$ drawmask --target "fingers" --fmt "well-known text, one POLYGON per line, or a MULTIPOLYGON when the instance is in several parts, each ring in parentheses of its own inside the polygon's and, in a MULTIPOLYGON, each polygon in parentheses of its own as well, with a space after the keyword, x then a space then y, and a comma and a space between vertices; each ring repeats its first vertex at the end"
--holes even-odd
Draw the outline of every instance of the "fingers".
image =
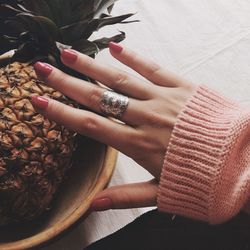
MULTIPOLYGON (((100 87, 96 85, 86 81, 81 80, 66 74, 50 65, 39 62, 34 65, 37 75, 43 77, 45 80, 47 85, 59 91, 72 99, 96 112, 100 114, 102 113, 100 104, 103 94, 106 89, 100 87)), ((132 125, 138 125, 140 122, 142 114, 141 109, 141 105, 140 101, 130 98, 129 103, 127 108, 123 114, 121 120, 126 123, 132 125)))
POLYGON ((137 54, 131 50, 128 49, 119 44, 111 42, 109 45, 110 51, 113 57, 114 57, 118 60, 134 70, 147 79, 152 82, 156 84, 161 86, 172 87, 177 87, 184 86, 188 83, 182 79, 181 79, 176 76, 152 61, 142 56, 137 54))
POLYGON ((118 209, 133 208, 144 207, 155 206, 157 197, 158 184, 156 180, 152 180, 148 182, 130 184, 117 186, 112 187, 105 190, 98 194, 94 199, 91 205, 91 211, 101 211, 111 209, 118 209))
POLYGON ((152 95, 151 93, 151 89, 153 85, 147 83, 142 80, 130 75, 123 71, 104 64, 102 64, 91 58, 90 57, 72 50, 64 50, 61 55, 61 58, 64 64, 65 64, 71 68, 100 82, 110 88, 116 91, 120 92, 129 96, 137 99, 144 100, 150 99, 152 95))
POLYGON ((129 138, 134 138, 136 135, 136 130, 131 127, 121 124, 108 119, 91 112, 74 108, 49 98, 33 96, 32 99, 32 105, 36 108, 38 112, 42 114, 50 120, 52 120, 59 124, 60 124, 72 131, 78 132, 80 134, 90 137, 103 143, 111 146, 119 150, 125 150, 128 146, 128 142, 129 138))

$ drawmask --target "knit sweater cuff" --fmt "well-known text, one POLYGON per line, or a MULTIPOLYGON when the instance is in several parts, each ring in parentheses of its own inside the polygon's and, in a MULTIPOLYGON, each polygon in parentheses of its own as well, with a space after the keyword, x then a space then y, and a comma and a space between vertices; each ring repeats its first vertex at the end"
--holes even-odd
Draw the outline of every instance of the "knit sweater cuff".
MULTIPOLYGON (((240 197, 228 197, 227 192, 233 192, 232 183, 236 183, 240 173, 233 170, 235 162, 232 156, 237 153, 240 138, 236 139, 240 134, 243 139, 246 134, 243 130, 250 132, 246 129, 249 123, 249 113, 245 114, 240 108, 239 105, 223 97, 216 92, 204 86, 199 86, 180 114, 173 130, 165 157, 159 186, 157 204, 158 202, 158 209, 162 211, 185 216, 200 220, 207 221, 211 223, 218 223, 226 220, 241 208, 245 198, 240 197), (234 204, 239 201, 239 205, 234 204)), ((241 165, 239 171, 241 171, 241 165)))

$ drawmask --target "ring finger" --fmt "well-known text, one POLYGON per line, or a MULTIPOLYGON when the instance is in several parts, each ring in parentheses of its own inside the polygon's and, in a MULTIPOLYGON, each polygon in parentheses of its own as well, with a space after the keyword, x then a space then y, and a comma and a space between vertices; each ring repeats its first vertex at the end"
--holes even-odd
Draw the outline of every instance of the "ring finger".
POLYGON ((132 127, 114 121, 85 110, 77 109, 65 104, 49 98, 44 96, 33 96, 31 100, 33 105, 37 110, 40 113, 50 120, 52 120, 64 126, 70 130, 89 137, 111 146, 124 153, 130 155, 131 151, 131 147, 128 142, 133 141, 129 138, 138 138, 137 130, 132 127))
MULTIPOLYGON (((104 93, 106 89, 90 83, 86 81, 70 76, 55 68, 50 65, 43 63, 39 62, 34 65, 37 74, 45 80, 48 85, 80 103, 81 104, 100 114, 103 114, 101 107, 101 102, 104 93)), ((129 103, 120 120, 130 125, 139 125, 142 121, 142 105, 141 101, 129 97, 129 103)))

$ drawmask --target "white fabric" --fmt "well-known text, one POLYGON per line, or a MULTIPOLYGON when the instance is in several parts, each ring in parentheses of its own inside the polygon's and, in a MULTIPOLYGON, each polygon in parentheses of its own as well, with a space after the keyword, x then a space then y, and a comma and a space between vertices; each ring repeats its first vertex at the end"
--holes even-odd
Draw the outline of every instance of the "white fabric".
MULTIPOLYGON (((130 12, 137 12, 134 18, 140 19, 140 23, 124 25, 117 25, 117 29, 113 27, 104 28, 99 34, 108 35, 115 34, 118 29, 126 32, 128 38, 122 43, 172 71, 192 81, 196 84, 205 83, 242 102, 250 106, 250 0, 244 0, 158 0, 119 0, 114 9, 114 14, 120 14, 130 12)), ((79 250, 90 243, 99 239, 115 231, 131 221, 147 210, 145 209, 134 209, 128 210, 110 211, 92 214, 80 225, 62 239, 43 250, 79 250)), ((126 156, 120 154, 115 172, 110 185, 149 180, 151 176, 126 156)), ((127 68, 114 60, 105 51, 98 56, 98 60, 127 70, 127 68)))

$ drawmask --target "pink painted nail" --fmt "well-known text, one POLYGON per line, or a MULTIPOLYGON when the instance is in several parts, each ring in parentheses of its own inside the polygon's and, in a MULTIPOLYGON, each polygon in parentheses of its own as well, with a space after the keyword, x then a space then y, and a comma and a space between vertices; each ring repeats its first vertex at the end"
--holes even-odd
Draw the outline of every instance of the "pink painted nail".
POLYGON ((78 56, 76 52, 72 50, 66 49, 62 51, 61 54, 62 59, 67 63, 70 64, 74 63, 77 59, 78 56))
POLYGON ((34 106, 38 108, 43 110, 47 108, 48 106, 48 99, 45 98, 41 96, 32 96, 31 101, 34 106))
POLYGON ((122 45, 119 44, 114 42, 110 42, 109 44, 109 48, 114 52, 116 53, 120 53, 123 49, 122 45))
POLYGON ((35 63, 34 68, 38 76, 44 77, 45 78, 49 76, 53 69, 50 65, 45 63, 40 62, 36 62, 38 63, 35 63))
POLYGON ((102 199, 97 199, 92 202, 90 209, 93 211, 102 211, 107 210, 112 208, 112 202, 110 198, 100 198, 102 199))

